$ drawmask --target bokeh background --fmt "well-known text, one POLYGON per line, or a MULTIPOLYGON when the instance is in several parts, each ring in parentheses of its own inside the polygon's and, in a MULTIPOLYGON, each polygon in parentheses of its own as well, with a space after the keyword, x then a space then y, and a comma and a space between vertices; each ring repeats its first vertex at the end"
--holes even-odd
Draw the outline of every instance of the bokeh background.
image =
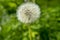
MULTIPOLYGON (((36 0, 36 4, 38 4, 41 10, 41 14, 39 19, 32 24, 27 27, 31 27, 32 33, 31 31, 32 35, 32 40, 60 40, 60 0, 36 0)), ((24 0, 0 0, 0 40, 29 40, 29 36, 28 38, 29 33, 27 32, 29 32, 28 29, 25 24, 24 24, 19 21, 18 20, 16 14, 16 10, 20 4, 21 5, 23 2, 24 4, 24 0)))

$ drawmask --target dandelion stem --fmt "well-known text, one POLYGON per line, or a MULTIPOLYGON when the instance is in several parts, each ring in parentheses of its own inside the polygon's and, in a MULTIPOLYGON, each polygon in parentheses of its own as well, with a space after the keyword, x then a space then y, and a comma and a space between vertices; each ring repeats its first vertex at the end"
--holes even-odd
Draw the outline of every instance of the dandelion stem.
POLYGON ((32 31, 30 26, 29 28, 29 34, 30 40, 32 40, 32 31))
POLYGON ((30 0, 24 0, 24 2, 30 2, 30 0))
POLYGON ((35 0, 32 0, 33 3, 35 3, 35 0))

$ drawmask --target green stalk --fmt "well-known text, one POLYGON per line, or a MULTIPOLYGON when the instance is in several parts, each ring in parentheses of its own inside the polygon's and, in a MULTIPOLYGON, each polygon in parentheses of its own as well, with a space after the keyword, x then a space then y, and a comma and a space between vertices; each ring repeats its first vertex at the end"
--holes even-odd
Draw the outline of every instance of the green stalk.
POLYGON ((30 2, 30 0, 27 1, 30 2))
POLYGON ((32 40, 32 31, 30 26, 29 28, 29 34, 30 40, 32 40))
POLYGON ((35 3, 35 0, 32 0, 33 3, 35 3))

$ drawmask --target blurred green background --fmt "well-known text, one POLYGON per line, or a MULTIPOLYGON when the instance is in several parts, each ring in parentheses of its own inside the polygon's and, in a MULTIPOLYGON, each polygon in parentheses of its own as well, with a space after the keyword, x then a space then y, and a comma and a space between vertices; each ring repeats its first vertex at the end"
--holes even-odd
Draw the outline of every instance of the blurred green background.
MULTIPOLYGON (((41 15, 39 19, 37 21, 30 25, 32 32, 32 40, 60 40, 60 0, 36 0, 36 4, 38 4, 41 10, 41 15)), ((27 32, 29 32, 28 29, 25 24, 21 23, 22 22, 19 22, 16 16, 16 10, 20 4, 21 5, 23 2, 24 4, 24 0, 0 0, 0 40, 29 40, 29 36, 28 38, 29 33, 27 32)))

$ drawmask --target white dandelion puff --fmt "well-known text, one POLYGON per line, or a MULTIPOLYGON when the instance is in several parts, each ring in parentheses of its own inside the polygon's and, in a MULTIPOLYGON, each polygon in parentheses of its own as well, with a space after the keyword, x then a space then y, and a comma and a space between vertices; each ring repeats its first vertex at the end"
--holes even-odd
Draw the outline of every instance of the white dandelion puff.
POLYGON ((31 3, 27 2, 29 3, 24 3, 18 7, 17 12, 17 14, 18 20, 24 23, 31 23, 38 19, 40 15, 40 9, 38 5, 34 3, 31 3))

